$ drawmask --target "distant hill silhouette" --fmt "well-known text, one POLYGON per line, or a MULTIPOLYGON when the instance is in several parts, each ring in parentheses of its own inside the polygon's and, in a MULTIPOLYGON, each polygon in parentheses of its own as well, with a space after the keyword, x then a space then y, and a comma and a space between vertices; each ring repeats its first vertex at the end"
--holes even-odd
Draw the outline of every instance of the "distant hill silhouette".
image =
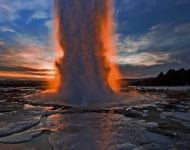
POLYGON ((43 86, 47 86, 47 82, 45 81, 28 80, 17 80, 11 79, 13 80, 0 80, 0 87, 28 87, 43 86))
POLYGON ((188 70, 184 70, 186 69, 182 68, 178 70, 177 71, 173 69, 169 69, 165 75, 162 71, 156 78, 150 78, 145 80, 141 80, 130 84, 133 86, 177 86, 190 85, 190 69, 188 70))

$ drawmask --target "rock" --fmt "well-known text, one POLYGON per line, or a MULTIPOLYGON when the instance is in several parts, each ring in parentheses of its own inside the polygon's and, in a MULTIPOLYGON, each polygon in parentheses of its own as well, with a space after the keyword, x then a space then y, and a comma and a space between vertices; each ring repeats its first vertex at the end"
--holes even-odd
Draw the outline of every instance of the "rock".
POLYGON ((188 122, 182 122, 183 125, 189 128, 190 128, 190 123, 188 122))
POLYGON ((147 128, 157 128, 159 126, 158 123, 154 122, 149 122, 144 124, 143 125, 147 128))
POLYGON ((142 114, 142 116, 143 118, 148 117, 148 114, 142 114))
MULTIPOLYGON (((178 122, 171 120, 166 120, 165 122, 159 123, 159 128, 167 131, 175 131, 177 134, 178 130, 180 132, 186 133, 190 133, 190 128, 187 127, 180 122, 178 122)), ((174 134, 176 135, 175 132, 174 134)))
POLYGON ((154 143, 162 145, 169 145, 173 144, 171 137, 165 136, 161 134, 150 132, 148 133, 144 133, 147 134, 148 134, 149 140, 148 142, 150 143, 154 143))
POLYGON ((179 107, 177 108, 184 109, 188 109, 189 107, 189 105, 186 104, 182 105, 175 105, 179 107))
POLYGON ((131 113, 130 111, 126 111, 128 112, 125 112, 124 116, 129 117, 134 117, 135 118, 140 117, 139 114, 131 113))
POLYGON ((160 115, 158 116, 162 119, 166 119, 166 116, 164 115, 160 115))
POLYGON ((118 146, 117 150, 131 150, 135 148, 136 148, 136 146, 132 144, 127 142, 128 143, 123 144, 119 146, 118 146))
POLYGON ((164 110, 161 108, 157 108, 157 111, 162 112, 164 110))
POLYGON ((138 114, 138 111, 133 109, 129 110, 132 112, 130 113, 134 113, 138 114))
POLYGON ((0 142, 5 143, 12 143, 10 144, 16 143, 20 143, 30 141, 32 138, 37 136, 41 134, 42 131, 38 130, 36 131, 28 131, 15 134, 11 135, 12 136, 8 136, 1 138, 0 137, 0 142))
MULTIPOLYGON (((160 116, 165 116, 165 118, 170 117, 174 117, 174 113, 172 112, 162 112, 160 115, 160 116)), ((161 118, 162 118, 163 117, 161 117, 161 118)))
POLYGON ((184 110, 185 109, 180 109, 178 110, 183 112, 184 110))
POLYGON ((164 144, 165 145, 153 143, 148 143, 150 144, 143 145, 140 150, 168 150, 172 149, 170 145, 164 144))
POLYGON ((169 103, 169 104, 164 106, 165 109, 169 110, 174 109, 172 110, 177 110, 178 108, 179 107, 173 104, 169 103))
POLYGON ((190 141, 189 140, 187 141, 182 142, 176 146, 179 148, 180 149, 189 150, 190 146, 190 141))
POLYGON ((185 113, 181 112, 174 112, 174 117, 180 119, 187 120, 185 121, 190 121, 190 113, 189 112, 185 113))
POLYGON ((139 111, 134 109, 129 110, 131 111, 131 113, 137 114, 141 114, 143 113, 139 111))
POLYGON ((158 128, 148 128, 145 130, 153 132, 167 136, 173 137, 177 136, 175 134, 169 131, 158 128))
POLYGON ((143 113, 148 113, 148 110, 143 110, 143 113))
POLYGON ((31 118, 31 120, 25 121, 19 121, 15 123, 10 123, 6 126, 0 128, 0 137, 3 136, 5 136, 20 132, 21 132, 34 126, 40 123, 40 121, 41 117, 33 117, 35 118, 31 118))

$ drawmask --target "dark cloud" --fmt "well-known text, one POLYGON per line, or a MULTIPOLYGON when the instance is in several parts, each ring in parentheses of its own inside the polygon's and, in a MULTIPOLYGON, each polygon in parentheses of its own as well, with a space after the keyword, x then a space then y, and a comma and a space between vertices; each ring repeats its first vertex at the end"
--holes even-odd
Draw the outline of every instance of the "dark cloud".
POLYGON ((134 78, 149 77, 154 77, 156 76, 162 71, 166 73, 170 68, 178 70, 178 69, 182 68, 189 69, 189 64, 185 64, 185 65, 181 63, 175 62, 171 62, 173 63, 167 63, 155 65, 149 66, 145 67, 147 66, 139 66, 123 65, 119 65, 120 70, 124 77, 130 78, 134 78))
POLYGON ((122 34, 135 34, 147 32, 151 27, 157 24, 169 23, 173 23, 178 24, 189 22, 189 18, 190 8, 189 10, 190 5, 190 1, 188 0, 179 1, 167 0, 135 0, 137 1, 129 0, 117 0, 116 3, 116 18, 118 22, 118 32, 122 34))
POLYGON ((15 71, 22 72, 44 72, 49 71, 51 70, 45 69, 38 69, 26 67, 20 66, 13 66, 15 67, 8 66, 4 66, 0 65, 0 70, 3 71, 7 71, 12 72, 10 71, 15 72, 15 71))
POLYGON ((115 61, 121 64, 127 64, 133 66, 144 66, 143 68, 148 67, 149 70, 151 65, 153 68, 157 69, 156 65, 161 66, 167 66, 167 68, 176 68, 176 66, 182 67, 184 66, 185 67, 190 66, 189 60, 190 54, 190 23, 187 23, 178 25, 174 24, 168 24, 170 23, 166 24, 159 24, 154 26, 149 29, 149 31, 143 34, 124 35, 124 34, 119 36, 118 41, 118 50, 119 56, 115 61), (177 63, 178 65, 175 64, 177 63))

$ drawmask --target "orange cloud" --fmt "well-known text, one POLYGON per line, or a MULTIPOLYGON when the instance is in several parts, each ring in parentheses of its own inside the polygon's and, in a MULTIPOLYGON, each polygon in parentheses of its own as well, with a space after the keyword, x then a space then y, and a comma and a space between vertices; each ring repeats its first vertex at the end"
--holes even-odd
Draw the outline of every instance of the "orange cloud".
MULTIPOLYGON (((3 47, 4 49, 3 48, 1 52, 0 67, 0 77, 17 78, 30 78, 45 79, 43 78, 49 79, 53 78, 55 70, 54 67, 53 61, 54 59, 53 54, 51 51, 51 47, 49 47, 45 45, 29 39, 22 37, 20 37, 16 39, 20 45, 18 46, 15 45, 10 47, 3 47), (2 66, 4 66, 4 68, 9 68, 8 70, 4 70, 3 71, 2 66), (23 68, 29 68, 29 70, 25 69, 23 71, 23 68)), ((1 45, 4 43, 0 43, 1 45)))
POLYGON ((4 44, 4 42, 2 41, 0 41, 0 46, 3 46, 4 44))
POLYGON ((15 72, 9 71, 0 71, 0 77, 3 78, 7 78, 22 79, 36 79, 45 80, 49 80, 53 79, 54 75, 53 77, 52 75, 43 73, 44 74, 36 74, 38 73, 34 74, 23 72, 19 72, 15 71, 17 72, 13 71, 15 72))

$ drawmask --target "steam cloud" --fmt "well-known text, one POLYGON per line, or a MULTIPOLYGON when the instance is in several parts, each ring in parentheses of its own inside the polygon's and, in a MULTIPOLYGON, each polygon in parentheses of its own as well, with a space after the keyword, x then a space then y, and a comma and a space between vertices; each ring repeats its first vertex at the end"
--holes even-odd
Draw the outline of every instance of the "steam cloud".
POLYGON ((113 87, 109 79, 111 76, 114 81, 114 77, 117 71, 113 72, 113 70, 117 70, 113 66, 108 60, 107 56, 110 51, 108 48, 111 41, 111 34, 112 30, 110 22, 111 20, 112 3, 111 0, 54 0, 55 8, 55 18, 57 29, 57 40, 63 52, 63 57, 58 59, 56 63, 60 77, 60 83, 58 88, 58 92, 61 96, 62 99, 70 101, 79 102, 87 101, 94 102, 111 98, 114 92, 113 87))

